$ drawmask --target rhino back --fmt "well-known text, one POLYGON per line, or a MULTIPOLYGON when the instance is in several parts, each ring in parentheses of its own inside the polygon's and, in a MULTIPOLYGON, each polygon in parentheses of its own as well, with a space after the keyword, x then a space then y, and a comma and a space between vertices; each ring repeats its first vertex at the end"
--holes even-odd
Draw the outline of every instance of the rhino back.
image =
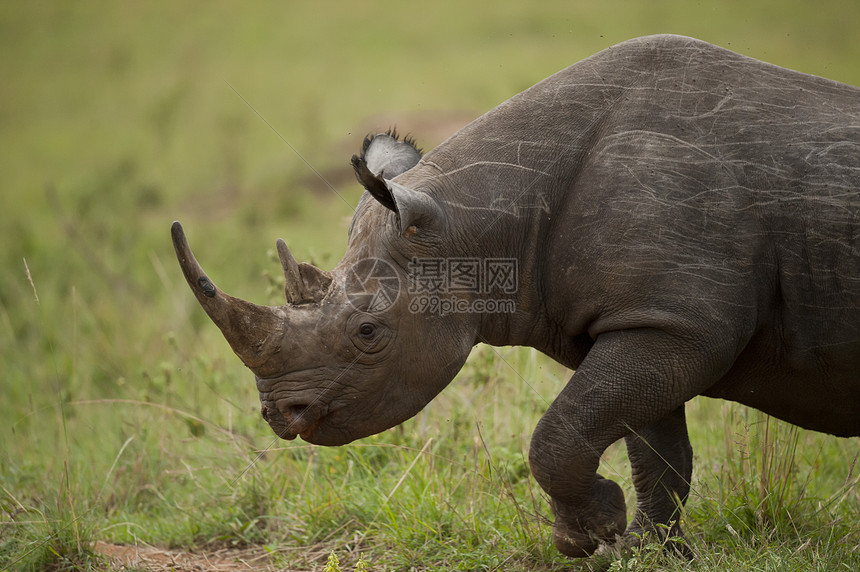
POLYGON ((845 434, 860 433, 860 377, 856 369, 860 354, 860 89, 784 69, 705 45, 696 51, 682 46, 656 57, 651 81, 631 91, 602 126, 603 132, 572 195, 571 216, 599 212, 593 234, 599 236, 605 279, 624 282, 639 293, 651 289, 651 307, 663 309, 672 304, 682 316, 697 315, 705 327, 736 337, 738 355, 732 367, 708 392, 747 403, 807 427, 845 434), (831 399, 850 405, 833 412, 831 399))
POLYGON ((774 66, 696 40, 673 36, 657 36, 621 43, 548 78, 477 120, 424 159, 444 179, 448 200, 469 212, 462 226, 496 224, 506 232, 487 232, 486 250, 518 249, 541 293, 549 320, 571 344, 587 331, 593 338, 605 331, 634 327, 677 327, 727 339, 736 356, 732 366, 720 374, 708 393, 748 403, 801 425, 837 433, 860 432, 860 381, 855 369, 860 354, 860 89, 774 66), (850 404, 844 418, 821 421, 814 393, 824 390, 850 404))

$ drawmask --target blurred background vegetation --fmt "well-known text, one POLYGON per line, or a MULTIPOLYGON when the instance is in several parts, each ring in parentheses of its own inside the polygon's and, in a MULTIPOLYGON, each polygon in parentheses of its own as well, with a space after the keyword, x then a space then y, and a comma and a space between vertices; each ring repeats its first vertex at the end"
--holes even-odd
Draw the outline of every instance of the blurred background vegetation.
MULTIPOLYGON (((321 450, 302 444, 274 444, 259 414, 254 382, 189 294, 175 261, 167 227, 181 219, 196 254, 218 284, 234 294, 263 304, 282 301, 273 241, 283 236, 298 257, 331 269, 345 249, 346 227, 360 193, 347 164, 366 133, 395 126, 429 149, 476 116, 563 67, 624 39, 657 32, 692 35, 762 60, 860 85, 860 4, 851 0, 690 2, 685 0, 572 2, 354 2, 3 2, 0 11, 0 482, 0 568, 35 567, 81 552, 93 539, 191 545, 210 542, 267 543, 277 555, 283 546, 332 540, 353 547, 355 531, 373 530, 402 562, 466 557, 444 540, 464 525, 475 544, 475 567, 492 567, 493 557, 551 567, 554 557, 537 503, 522 520, 522 502, 541 498, 530 487, 523 459, 532 425, 569 373, 530 350, 478 350, 458 380, 422 416, 372 441, 380 447, 321 450), (421 450, 465 465, 468 478, 422 464, 413 497, 428 513, 423 528, 392 510, 405 469, 421 450), (496 477, 526 495, 503 510, 500 492, 482 508, 462 508, 493 490, 496 477), (446 505, 459 516, 441 529, 446 505)), ((762 421, 744 409, 696 401, 690 425, 700 459, 696 472, 719 491, 699 505, 711 519, 725 486, 736 492, 755 468, 743 449, 728 473, 722 472, 736 440, 758 447, 744 432, 762 421)), ((858 443, 775 429, 797 448, 809 485, 831 487, 819 496, 857 514, 857 493, 843 490, 858 443)), ((756 507, 745 518, 764 527, 756 507)), ((403 515, 417 510, 406 497, 403 515)), ((797 499, 811 496, 801 483, 797 499)), ((623 474, 622 454, 613 462, 623 474)))

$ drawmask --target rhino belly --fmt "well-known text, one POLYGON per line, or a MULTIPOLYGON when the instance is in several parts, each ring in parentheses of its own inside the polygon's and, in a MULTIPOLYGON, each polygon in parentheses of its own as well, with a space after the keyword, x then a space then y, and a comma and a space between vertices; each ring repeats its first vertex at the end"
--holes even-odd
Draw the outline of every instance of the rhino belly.
POLYGON ((738 402, 755 408, 775 417, 804 428, 841 436, 860 436, 860 361, 860 341, 800 350, 786 347, 784 338, 772 333, 755 337, 738 358, 729 372, 707 391, 704 395, 738 402))

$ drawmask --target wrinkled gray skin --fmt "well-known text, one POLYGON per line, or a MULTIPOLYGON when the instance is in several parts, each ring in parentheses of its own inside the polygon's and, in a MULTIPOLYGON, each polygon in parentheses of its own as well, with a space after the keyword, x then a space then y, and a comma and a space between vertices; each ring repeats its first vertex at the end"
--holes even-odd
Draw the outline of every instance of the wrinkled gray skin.
POLYGON ((287 279, 287 305, 264 308, 228 297, 210 283, 194 259, 176 222, 173 236, 182 267, 197 298, 256 377, 264 416, 278 436, 335 446, 385 430, 413 416, 454 378, 475 343, 532 346, 577 371, 535 428, 530 453, 531 472, 553 501, 555 545, 566 555, 585 556, 626 529, 625 503, 620 487, 596 474, 600 454, 615 440, 626 439, 638 504, 627 533, 655 532, 655 524, 674 522, 690 488, 692 453, 685 426, 684 403, 698 394, 738 401, 805 428, 845 436, 860 433, 860 89, 777 67, 687 37, 659 36, 627 41, 567 68, 490 111, 419 160, 412 147, 378 135, 379 148, 353 160, 360 180, 369 190, 357 206, 344 259, 329 273, 294 261, 282 241, 278 244, 287 279), (519 262, 515 313, 455 313, 442 316, 408 310, 412 295, 403 286, 391 307, 347 298, 357 281, 370 294, 384 286, 361 262, 374 257, 388 262, 405 285, 412 258, 514 258, 519 262))

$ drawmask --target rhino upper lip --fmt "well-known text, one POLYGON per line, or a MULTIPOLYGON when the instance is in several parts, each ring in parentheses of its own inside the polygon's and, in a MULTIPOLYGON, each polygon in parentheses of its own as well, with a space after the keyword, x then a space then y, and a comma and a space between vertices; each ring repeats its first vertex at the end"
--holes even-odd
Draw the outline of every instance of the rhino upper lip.
POLYGON ((316 411, 312 406, 296 405, 288 408, 289 414, 284 416, 289 420, 288 430, 292 433, 300 435, 305 432, 318 422, 321 417, 321 412, 316 411))
MULTIPOLYGON (((289 440, 295 439, 296 436, 302 436, 309 435, 323 420, 327 416, 329 412, 327 408, 318 403, 313 403, 309 405, 301 403, 276 406, 275 408, 279 413, 285 424, 284 428, 277 432, 278 436, 284 439, 289 440)), ((263 417, 269 420, 267 415, 268 407, 264 406, 263 417)))

